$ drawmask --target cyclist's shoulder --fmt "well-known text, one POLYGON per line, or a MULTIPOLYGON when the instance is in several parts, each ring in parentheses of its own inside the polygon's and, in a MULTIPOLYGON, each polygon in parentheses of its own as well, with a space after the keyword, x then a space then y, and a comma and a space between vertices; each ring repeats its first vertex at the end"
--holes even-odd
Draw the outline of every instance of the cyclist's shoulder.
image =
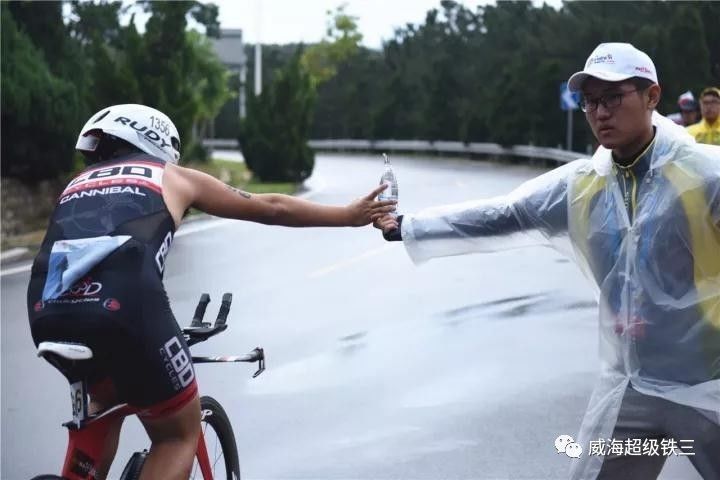
POLYGON ((197 169, 175 165, 168 165, 166 169, 165 180, 164 182, 171 193, 176 191, 183 195, 188 195, 196 200, 202 198, 211 200, 217 198, 218 191, 224 191, 230 187, 217 178, 209 174, 197 169))
POLYGON ((191 190, 195 191, 199 189, 199 185, 208 175, 200 171, 195 169, 172 164, 168 164, 165 169, 164 179, 163 183, 165 188, 169 193, 184 192, 191 190))

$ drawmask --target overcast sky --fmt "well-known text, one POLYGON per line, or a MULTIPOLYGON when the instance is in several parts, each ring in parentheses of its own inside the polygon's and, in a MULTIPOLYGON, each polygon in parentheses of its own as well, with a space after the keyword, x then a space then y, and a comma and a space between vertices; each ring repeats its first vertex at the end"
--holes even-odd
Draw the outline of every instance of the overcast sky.
MULTIPOLYGON (((333 10, 343 3, 347 4, 346 13, 358 17, 359 32, 363 35, 363 45, 373 48, 380 48, 383 41, 393 37, 395 28, 404 26, 408 23, 424 23, 426 12, 435 7, 440 8, 440 0, 352 0, 344 2, 340 0, 213 0, 219 7, 219 20, 222 28, 239 28, 243 30, 244 42, 254 44, 260 35, 261 43, 276 43, 281 44, 298 42, 311 43, 320 41, 324 35, 328 10, 333 10)), ((482 0, 459 0, 463 5, 474 10, 478 4, 495 3, 482 0)), ((547 3, 556 7, 561 4, 561 0, 547 0, 547 3)), ((542 1, 534 0, 535 5, 542 5, 542 1)))

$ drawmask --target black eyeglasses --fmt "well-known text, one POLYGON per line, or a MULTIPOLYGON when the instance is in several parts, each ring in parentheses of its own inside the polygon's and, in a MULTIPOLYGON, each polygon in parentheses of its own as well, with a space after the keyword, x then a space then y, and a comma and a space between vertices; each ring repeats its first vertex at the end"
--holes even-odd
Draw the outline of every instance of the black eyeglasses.
POLYGON ((592 99, 585 97, 581 98, 580 105, 581 110, 586 113, 594 112, 601 103, 605 109, 610 110, 617 108, 621 105, 623 97, 628 94, 639 91, 637 88, 633 90, 625 91, 606 94, 596 98, 592 99))

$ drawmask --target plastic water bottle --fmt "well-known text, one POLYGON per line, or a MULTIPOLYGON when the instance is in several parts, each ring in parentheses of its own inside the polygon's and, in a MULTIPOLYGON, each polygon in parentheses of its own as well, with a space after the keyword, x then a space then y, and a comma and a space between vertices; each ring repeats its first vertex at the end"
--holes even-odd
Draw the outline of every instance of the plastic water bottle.
MULTIPOLYGON (((380 180, 380 184, 386 184, 389 186, 378 195, 378 200, 382 201, 389 200, 398 200, 398 184, 389 159, 387 155, 383 153, 384 161, 384 171, 380 180)), ((395 206, 395 212, 397 212, 397 203, 395 206)))

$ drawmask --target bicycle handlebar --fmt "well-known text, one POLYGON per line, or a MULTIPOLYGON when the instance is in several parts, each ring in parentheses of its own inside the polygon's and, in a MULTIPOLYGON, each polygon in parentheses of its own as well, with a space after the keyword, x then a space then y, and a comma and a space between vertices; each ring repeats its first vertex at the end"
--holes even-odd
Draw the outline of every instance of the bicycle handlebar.
MULTIPOLYGON (((223 294, 220 308, 214 325, 212 326, 207 322, 202 322, 207 306, 210 301, 209 294, 203 293, 196 308, 194 317, 189 328, 181 329, 189 346, 202 342, 215 335, 223 331, 227 328, 226 322, 232 302, 232 293, 227 293, 223 294)), ((248 363, 258 362, 258 370, 254 373, 253 378, 261 374, 265 369, 265 361, 264 350, 260 346, 244 356, 192 356, 193 363, 247 362, 248 363)))
POLYGON ((202 321, 207 307, 210 301, 209 294, 203 293, 196 308, 194 317, 189 327, 182 330, 189 347, 203 341, 225 330, 227 327, 226 321, 232 301, 232 294, 226 293, 223 295, 221 305, 214 325, 202 321))
POLYGON ((203 326, 202 323, 206 310, 208 303, 209 305, 210 299, 209 294, 203 293, 200 298, 199 302, 195 310, 195 314, 191 323, 190 327, 199 327, 203 326))
POLYGON ((229 311, 232 301, 232 293, 224 293, 222 299, 221 304, 215 324, 215 326, 224 325, 226 322, 229 311))
POLYGON ((258 370, 253 375, 254 378, 261 374, 265 369, 265 357, 263 348, 257 347, 247 354, 239 356, 193 356, 192 359, 194 364, 208 363, 225 363, 240 362, 251 363, 258 362, 258 370))

